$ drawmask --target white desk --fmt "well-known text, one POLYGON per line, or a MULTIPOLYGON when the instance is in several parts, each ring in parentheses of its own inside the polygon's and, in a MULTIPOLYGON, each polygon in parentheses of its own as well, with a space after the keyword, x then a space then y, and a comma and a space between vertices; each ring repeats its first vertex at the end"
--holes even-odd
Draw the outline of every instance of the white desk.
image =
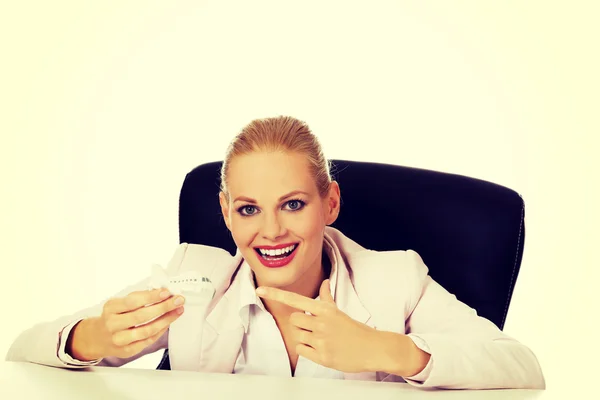
POLYGON ((410 387, 409 384, 297 378, 281 378, 262 376, 214 374, 174 371, 140 370, 119 368, 97 367, 79 371, 47 367, 33 364, 1 361, 0 366, 0 400, 49 399, 100 399, 104 400, 123 399, 155 399, 170 400, 188 399, 203 400, 226 399, 267 400, 273 399, 348 400, 408 399, 473 399, 490 400, 541 399, 547 391, 517 390, 487 390, 483 391, 445 390, 426 390, 410 387))

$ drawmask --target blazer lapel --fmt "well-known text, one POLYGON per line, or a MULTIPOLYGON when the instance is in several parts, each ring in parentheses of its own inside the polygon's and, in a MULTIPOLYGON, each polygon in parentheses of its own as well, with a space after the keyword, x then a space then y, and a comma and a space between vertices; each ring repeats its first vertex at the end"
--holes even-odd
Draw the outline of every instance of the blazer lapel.
MULTIPOLYGON (((223 251, 216 251, 205 246, 189 246, 179 271, 194 270, 209 278, 215 290, 213 298, 203 302, 191 302, 185 305, 184 314, 169 327, 169 354, 172 370, 207 371, 222 371, 229 359, 228 354, 232 352, 228 343, 236 343, 239 335, 240 345, 243 337, 243 327, 240 335, 237 331, 236 322, 237 311, 225 295, 234 274, 241 261, 241 256, 239 252, 234 257, 223 251)), ((239 318, 237 318, 238 325, 242 326, 239 318)))
POLYGON ((352 280, 350 274, 349 266, 346 265, 345 260, 341 253, 337 245, 329 235, 325 234, 325 239, 333 251, 337 266, 337 281, 335 289, 335 301, 339 309, 356 321, 369 325, 371 319, 371 315, 363 305, 357 294, 352 280))
MULTIPOLYGON (((371 315, 361 302, 355 290, 350 274, 349 266, 345 265, 345 259, 341 254, 339 249, 331 237, 326 234, 325 238, 331 246, 334 252, 337 264, 337 280, 335 298, 338 308, 351 318, 370 327, 375 328, 371 315)), ((359 373, 344 373, 344 379, 349 380, 360 380, 373 381, 377 380, 377 376, 375 372, 361 372, 359 373)))
POLYGON ((213 310, 206 319, 206 323, 203 330, 202 347, 197 370, 207 372, 213 372, 232 373, 241 347, 244 334, 244 327, 239 316, 238 304, 224 297, 213 310))
MULTIPOLYGON (((358 298, 350 282, 346 282, 338 287, 337 291, 341 288, 348 292, 344 293, 337 292, 336 295, 343 295, 344 299, 340 298, 341 304, 337 306, 349 316, 353 319, 374 328, 373 321, 368 311, 364 307, 358 298)), ((359 373, 344 373, 344 379, 349 380, 358 380, 373 381, 377 380, 376 372, 361 372, 359 373)))

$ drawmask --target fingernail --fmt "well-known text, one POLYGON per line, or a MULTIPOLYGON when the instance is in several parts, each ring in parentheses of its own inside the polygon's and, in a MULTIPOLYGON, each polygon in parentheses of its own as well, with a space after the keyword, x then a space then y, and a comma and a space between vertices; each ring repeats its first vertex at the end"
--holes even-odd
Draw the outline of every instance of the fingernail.
POLYGON ((181 307, 176 310, 177 314, 182 314, 184 310, 184 309, 185 308, 181 307))
POLYGON ((174 303, 176 306, 180 305, 184 303, 184 301, 183 297, 177 297, 174 303))
POLYGON ((159 295, 161 299, 165 299, 169 297, 170 295, 171 294, 167 291, 161 291, 159 295))
POLYGON ((260 287, 256 289, 256 293, 259 295, 265 295, 266 293, 266 289, 262 287, 260 287))

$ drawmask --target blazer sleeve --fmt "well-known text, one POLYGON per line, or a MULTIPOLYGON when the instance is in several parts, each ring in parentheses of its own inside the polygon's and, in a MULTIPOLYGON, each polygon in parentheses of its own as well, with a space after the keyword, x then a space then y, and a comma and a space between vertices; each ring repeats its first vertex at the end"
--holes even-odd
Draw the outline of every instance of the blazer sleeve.
MULTIPOLYGON (((107 299, 101 303, 78 311, 70 315, 60 317, 52 321, 39 323, 21 333, 12 344, 6 356, 6 361, 13 361, 28 362, 56 367, 69 368, 84 368, 90 365, 119 367, 150 353, 167 348, 168 342, 168 329, 161 338, 138 354, 128 358, 108 357, 100 360, 96 360, 88 364, 79 362, 69 363, 64 357, 60 357, 61 352, 68 337, 63 337, 63 333, 69 334, 69 327, 73 327, 77 322, 83 319, 100 316, 107 299)), ((123 297, 134 291, 147 290, 151 282, 149 277, 125 288, 112 297, 123 297)), ((183 258, 186 248, 183 244, 177 248, 167 267, 169 273, 177 270, 183 258)))
POLYGON ((428 269, 416 252, 410 250, 406 252, 407 262, 415 274, 419 289, 415 294, 415 305, 405 323, 405 330, 408 336, 418 337, 426 343, 431 355, 431 364, 427 379, 422 382, 406 380, 411 386, 456 389, 497 389, 510 388, 545 389, 545 380, 538 360, 530 349, 504 333, 492 322, 478 315, 475 310, 459 300, 431 278, 428 274, 428 269))

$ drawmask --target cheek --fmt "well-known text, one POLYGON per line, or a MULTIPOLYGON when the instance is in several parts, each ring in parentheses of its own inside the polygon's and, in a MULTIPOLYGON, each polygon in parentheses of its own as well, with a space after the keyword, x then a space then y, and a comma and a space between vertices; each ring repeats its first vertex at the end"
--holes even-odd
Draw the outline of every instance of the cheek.
POLYGON ((324 218, 320 210, 306 210, 308 211, 298 218, 297 225, 295 232, 298 236, 301 236, 304 240, 309 241, 318 241, 322 240, 322 236, 325 225, 324 218))
POLYGON ((235 242, 238 247, 242 248, 252 241, 256 232, 256 228, 252 222, 244 219, 238 215, 233 215, 231 219, 231 233, 233 238, 235 242))

